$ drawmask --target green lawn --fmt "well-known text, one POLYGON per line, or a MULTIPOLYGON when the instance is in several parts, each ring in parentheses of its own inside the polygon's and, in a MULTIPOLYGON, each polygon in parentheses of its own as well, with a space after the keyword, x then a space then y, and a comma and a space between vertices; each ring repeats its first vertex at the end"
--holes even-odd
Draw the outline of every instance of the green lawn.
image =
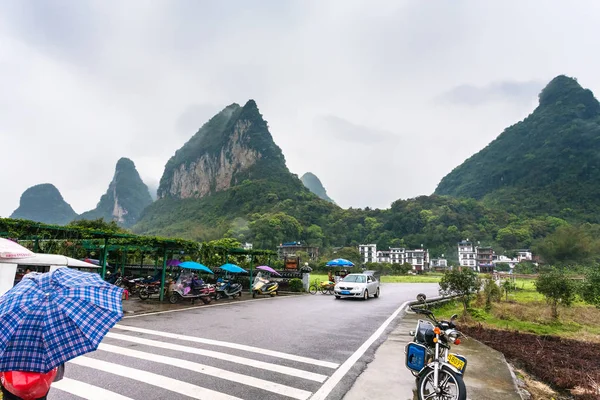
MULTIPOLYGON (((504 295, 502 301, 494 303, 490 312, 485 311, 483 298, 475 299, 470 304, 470 314, 465 322, 507 330, 515 330, 543 335, 554 335, 583 340, 600 341, 600 310, 579 301, 571 307, 559 307, 559 321, 552 320, 550 308, 546 303, 544 297, 535 290, 534 280, 528 279, 518 279, 516 282, 517 290, 509 294, 508 301, 504 295)), ((463 315, 463 304, 454 300, 439 307, 435 311, 436 317, 447 319, 453 314, 463 315)))
MULTIPOLYGON (((427 274, 423 275, 417 275, 387 276, 381 276, 381 283, 435 283, 439 282, 442 275, 440 274, 427 274)), ((313 283, 316 279, 318 282, 325 281, 328 279, 326 274, 318 274, 310 273, 310 282, 313 283)))

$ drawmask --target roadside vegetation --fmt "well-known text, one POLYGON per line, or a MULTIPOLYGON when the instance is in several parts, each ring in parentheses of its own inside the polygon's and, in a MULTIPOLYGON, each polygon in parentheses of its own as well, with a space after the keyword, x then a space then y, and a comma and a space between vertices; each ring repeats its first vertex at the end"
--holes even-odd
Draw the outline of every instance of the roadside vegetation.
POLYGON ((440 317, 448 318, 455 313, 461 315, 459 330, 501 352, 515 365, 549 385, 567 398, 583 400, 600 398, 600 365, 597 360, 600 349, 600 241, 583 229, 563 228, 543 240, 538 246, 539 252, 547 263, 539 265, 529 279, 514 279, 508 274, 498 281, 491 276, 476 278, 477 282, 473 285, 473 273, 469 271, 453 271, 446 274, 440 282, 440 290, 448 294, 460 295, 457 299, 439 307, 437 313, 440 317))

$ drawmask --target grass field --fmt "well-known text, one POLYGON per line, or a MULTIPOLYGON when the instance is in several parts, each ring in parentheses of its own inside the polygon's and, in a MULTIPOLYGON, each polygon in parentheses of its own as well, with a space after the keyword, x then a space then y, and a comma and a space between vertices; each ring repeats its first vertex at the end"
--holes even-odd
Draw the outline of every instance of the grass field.
MULTIPOLYGON (((416 275, 388 276, 381 276, 381 283, 436 283, 440 281, 442 274, 428 274, 426 275, 416 275)), ((318 274, 310 273, 310 282, 313 283, 316 279, 318 282, 325 281, 328 279, 326 274, 318 274)))
MULTIPOLYGON (((493 303, 492 308, 489 312, 485 311, 483 295, 471 301, 470 316, 465 319, 468 324, 475 324, 507 330, 515 330, 544 335, 555 335, 563 337, 600 342, 600 310, 579 301, 569 308, 560 306, 558 321, 553 320, 550 307, 546 303, 544 297, 535 290, 534 280, 518 279, 516 283, 517 290, 509 293, 507 302, 505 295, 500 302, 493 303)), ((463 310, 462 304, 458 302, 450 302, 436 309, 436 316, 447 318, 456 313, 462 316, 463 310)))

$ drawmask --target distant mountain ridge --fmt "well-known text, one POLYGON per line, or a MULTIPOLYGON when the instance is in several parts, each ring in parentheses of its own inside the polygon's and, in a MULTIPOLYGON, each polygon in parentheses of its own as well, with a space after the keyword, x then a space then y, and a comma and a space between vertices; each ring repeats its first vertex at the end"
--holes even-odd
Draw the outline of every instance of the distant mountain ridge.
POLYGON ((10 216, 10 218, 21 219, 26 219, 49 224, 56 224, 61 225, 66 224, 76 218, 77 214, 70 205, 66 202, 57 188, 53 185, 49 183, 44 183, 26 189, 21 196, 19 206, 10 216))
POLYGON ((143 209, 152 203, 152 199, 148 188, 141 178, 132 160, 126 158, 122 158, 117 161, 114 175, 105 194, 101 198, 95 209, 82 213, 77 219, 95 219, 102 218, 107 221, 115 221, 121 225, 127 227, 131 226, 136 223, 143 209))
POLYGON ((442 179, 434 194, 481 199, 489 205, 501 207, 515 213, 534 215, 546 214, 582 220, 600 221, 600 140, 600 104, 590 90, 582 88, 575 79, 562 75, 553 79, 540 93, 538 107, 524 120, 508 128, 480 152, 472 156, 442 179))
POLYGON ((300 178, 302 182, 311 192, 315 194, 322 199, 330 202, 336 204, 327 194, 326 190, 323 185, 319 178, 311 172, 307 172, 300 178))

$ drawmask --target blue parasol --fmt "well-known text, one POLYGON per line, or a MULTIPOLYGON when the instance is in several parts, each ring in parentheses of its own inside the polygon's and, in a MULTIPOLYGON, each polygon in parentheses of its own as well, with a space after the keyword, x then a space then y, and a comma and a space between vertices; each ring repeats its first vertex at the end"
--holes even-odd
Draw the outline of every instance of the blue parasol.
POLYGON ((355 264, 350 261, 342 258, 338 258, 330 261, 325 265, 328 266, 336 267, 340 266, 355 266, 353 265, 355 264))
POLYGON ((122 317, 122 299, 123 289, 105 282, 98 274, 62 267, 50 272, 41 274, 33 273, 24 276, 22 280, 10 290, 0 297, 0 371, 24 371, 45 373, 75 357, 96 350, 105 335, 122 317))
POLYGON ((196 262, 190 261, 185 261, 187 262, 180 263, 178 266, 182 268, 192 269, 195 270, 199 270, 207 272, 214 275, 213 271, 204 265, 196 262))
POLYGON ((220 266, 220 269, 231 273, 235 273, 248 272, 242 268, 238 266, 233 264, 228 263, 220 266))

